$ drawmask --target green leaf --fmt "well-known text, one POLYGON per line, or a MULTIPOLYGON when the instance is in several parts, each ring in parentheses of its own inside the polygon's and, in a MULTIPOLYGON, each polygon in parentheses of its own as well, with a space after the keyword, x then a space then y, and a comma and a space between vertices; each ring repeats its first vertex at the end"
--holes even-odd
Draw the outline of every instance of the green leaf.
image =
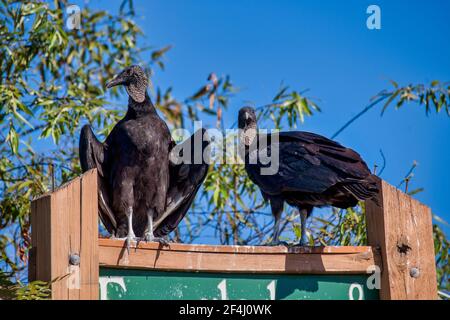
POLYGON ((285 94, 288 89, 287 85, 286 87, 282 87, 281 89, 276 95, 273 99, 272 101, 275 102, 281 99, 285 94))
POLYGON ((395 88, 397 89, 398 87, 398 83, 393 80, 390 80, 390 81, 394 87, 395 88))
POLYGON ((19 139, 16 131, 13 126, 10 126, 10 128, 9 133, 7 137, 7 141, 9 142, 13 154, 17 154, 18 153, 19 139))
POLYGON ((400 92, 400 90, 397 90, 392 93, 391 94, 389 98, 385 104, 384 105, 382 109, 381 115, 383 115, 385 111, 391 102, 397 97, 400 92))
POLYGON ((165 53, 169 51, 172 47, 173 46, 169 45, 168 46, 161 48, 163 49, 157 50, 152 52, 151 57, 152 60, 157 60, 161 58, 165 53))
POLYGON ((409 192, 408 191, 408 195, 412 196, 424 191, 424 188, 418 188, 413 190, 409 192))

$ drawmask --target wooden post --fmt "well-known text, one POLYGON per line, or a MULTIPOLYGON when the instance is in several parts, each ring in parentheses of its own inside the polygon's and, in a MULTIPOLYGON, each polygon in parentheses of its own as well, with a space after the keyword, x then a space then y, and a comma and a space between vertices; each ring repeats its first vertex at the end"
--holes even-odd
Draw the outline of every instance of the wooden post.
POLYGON ((84 299, 89 300, 98 299, 99 295, 98 288, 99 267, 98 256, 98 231, 97 174, 96 170, 90 170, 81 176, 62 186, 53 192, 44 195, 32 201, 31 208, 32 248, 30 254, 30 261, 29 276, 30 280, 52 281, 51 289, 52 299, 61 300, 69 299, 74 300, 84 299))
POLYGON ((381 299, 405 300, 414 299, 437 299, 437 286, 432 228, 432 219, 431 210, 427 207, 384 181, 380 180, 379 184, 380 188, 379 205, 370 200, 366 204, 366 209, 368 244, 381 250, 382 268, 380 295, 381 299))

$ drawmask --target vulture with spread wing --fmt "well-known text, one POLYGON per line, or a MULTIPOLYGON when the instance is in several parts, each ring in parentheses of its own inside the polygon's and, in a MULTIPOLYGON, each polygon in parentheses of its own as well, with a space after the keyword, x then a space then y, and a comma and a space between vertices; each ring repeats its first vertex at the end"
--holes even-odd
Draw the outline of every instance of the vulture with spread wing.
MULTIPOLYGON (((203 161, 199 164, 173 163, 169 161, 170 150, 175 146, 166 123, 159 116, 147 93, 147 76, 140 66, 132 66, 127 68, 107 83, 107 88, 119 85, 124 85, 129 96, 128 110, 124 118, 116 124, 104 143, 99 142, 88 124, 82 128, 79 148, 81 167, 83 172, 96 167, 99 175, 99 213, 102 223, 112 236, 122 238, 126 237, 128 249, 131 241, 137 238, 143 238, 148 241, 166 242, 164 236, 175 229, 186 213, 206 175, 209 166, 203 161)), ((204 149, 210 142, 203 142, 204 149)), ((200 130, 194 134, 204 134, 200 130)), ((192 138, 184 143, 189 143, 192 138)))
POLYGON ((371 174, 367 166, 358 153, 336 142, 322 136, 313 133, 296 131, 292 132, 279 132, 276 138, 273 133, 263 136, 257 132, 257 120, 254 108, 244 107, 239 111, 238 122, 240 132, 240 141, 245 157, 245 167, 249 177, 260 189, 265 200, 270 202, 272 213, 275 219, 274 230, 272 244, 279 244, 280 217, 283 210, 284 202, 299 209, 301 220, 301 236, 300 245, 306 245, 305 221, 315 207, 330 206, 341 208, 354 207, 359 201, 374 198, 378 193, 377 178, 371 174), (275 172, 260 170, 269 168, 272 164, 262 164, 259 158, 261 154, 266 155, 273 161, 278 161, 275 172), (265 139, 267 143, 260 143, 265 139))

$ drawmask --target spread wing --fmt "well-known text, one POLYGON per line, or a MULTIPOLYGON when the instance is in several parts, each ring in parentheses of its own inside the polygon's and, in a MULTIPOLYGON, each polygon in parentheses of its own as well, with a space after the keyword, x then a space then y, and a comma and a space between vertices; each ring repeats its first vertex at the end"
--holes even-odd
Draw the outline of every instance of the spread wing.
POLYGON ((154 221, 154 234, 159 237, 167 235, 177 227, 186 214, 194 200, 197 193, 207 174, 209 166, 208 161, 204 160, 209 159, 209 154, 206 154, 208 150, 209 141, 203 141, 203 136, 207 130, 203 129, 196 132, 196 133, 179 145, 173 145, 172 151, 181 156, 185 155, 188 160, 178 164, 171 163, 170 172, 170 183, 167 196, 166 211, 154 221), (207 158, 202 158, 205 153, 207 158))
POLYGON ((283 132, 279 134, 279 141, 273 144, 275 148, 270 148, 270 135, 267 150, 268 155, 275 155, 276 149, 279 149, 279 165, 277 173, 273 175, 261 175, 261 168, 268 166, 259 163, 247 165, 247 171, 251 179, 267 194, 278 194, 285 192, 321 193, 338 184, 350 189, 357 198, 364 199, 373 194, 365 194, 365 188, 360 188, 360 184, 366 184, 371 176, 369 169, 358 153, 336 142, 319 135, 307 132, 283 132))
POLYGON ((98 141, 89 125, 86 125, 82 128, 79 143, 79 153, 82 172, 85 172, 96 167, 98 174, 98 182, 99 186, 98 190, 99 202, 99 213, 101 221, 110 234, 114 235, 117 227, 117 223, 110 205, 110 189, 105 176, 106 168, 106 152, 105 147, 102 143, 98 141))

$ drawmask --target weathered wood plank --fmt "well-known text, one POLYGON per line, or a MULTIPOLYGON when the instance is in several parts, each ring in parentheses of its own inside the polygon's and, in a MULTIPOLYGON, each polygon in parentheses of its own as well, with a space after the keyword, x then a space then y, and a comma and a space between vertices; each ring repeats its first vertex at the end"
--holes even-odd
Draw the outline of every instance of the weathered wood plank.
POLYGON ((437 289, 434 250, 432 231, 432 221, 431 210, 427 207, 404 193, 385 182, 380 180, 379 185, 381 189, 379 200, 380 207, 372 201, 368 201, 366 206, 368 241, 370 245, 378 247, 382 254, 383 270, 381 280, 380 298, 385 299, 437 299, 437 289))
POLYGON ((298 248, 247 246, 222 246, 171 244, 169 248, 162 248, 156 243, 141 243, 135 248, 131 248, 129 256, 126 250, 124 241, 105 239, 99 239, 100 266, 114 267, 184 271, 223 272, 268 273, 317 274, 329 273, 334 274, 361 274, 370 273, 370 267, 380 262, 378 258, 373 252, 371 247, 330 247, 298 248))
POLYGON ((51 268, 50 264, 51 258, 51 242, 50 223, 51 201, 50 195, 46 195, 34 201, 31 206, 32 237, 32 248, 34 256, 33 260, 35 261, 34 281, 35 280, 51 281, 51 268))
POLYGON ((81 259, 81 294, 79 298, 89 300, 96 300, 99 296, 98 282, 99 274, 98 245, 98 208, 97 171, 92 170, 87 172, 82 176, 81 185, 81 251, 80 255, 81 259))
POLYGON ((75 179, 71 184, 66 185, 55 192, 51 196, 51 219, 50 223, 51 229, 51 241, 52 253, 51 264, 52 280, 59 279, 52 283, 52 299, 65 300, 68 300, 67 277, 67 263, 69 250, 68 239, 67 235, 69 234, 69 218, 67 202, 68 198, 68 190, 70 186, 76 183, 79 183, 79 179, 75 179))

